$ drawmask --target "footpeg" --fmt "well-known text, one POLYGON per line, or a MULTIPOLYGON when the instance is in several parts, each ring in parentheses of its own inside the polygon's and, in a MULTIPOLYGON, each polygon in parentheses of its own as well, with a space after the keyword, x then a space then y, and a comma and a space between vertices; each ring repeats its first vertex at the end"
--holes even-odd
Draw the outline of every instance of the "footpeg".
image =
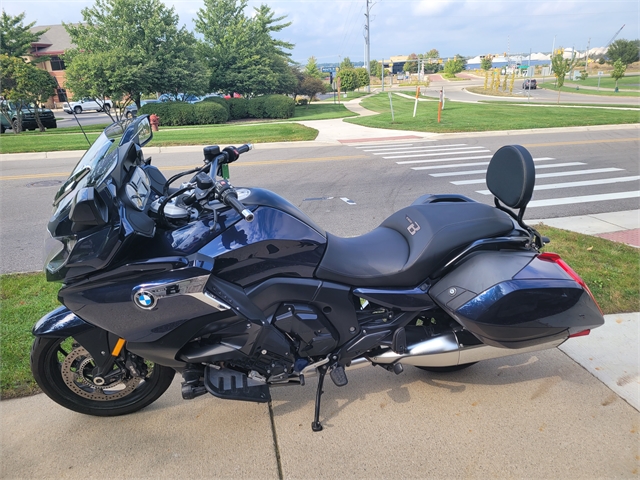
POLYGON ((219 398, 264 403, 271 400, 269 388, 266 384, 253 379, 240 372, 224 368, 218 369, 206 367, 204 377, 206 390, 213 395, 219 398))
POLYGON ((330 376, 332 380, 336 386, 341 387, 347 385, 348 381, 345 371, 343 366, 339 365, 335 365, 330 372, 330 376))

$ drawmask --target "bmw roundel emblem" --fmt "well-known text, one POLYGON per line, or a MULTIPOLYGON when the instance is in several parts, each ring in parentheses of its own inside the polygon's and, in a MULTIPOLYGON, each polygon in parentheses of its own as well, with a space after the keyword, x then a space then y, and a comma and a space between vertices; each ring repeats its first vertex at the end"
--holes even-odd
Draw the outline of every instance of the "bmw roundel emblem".
POLYGON ((154 307, 156 303, 156 298, 151 294, 145 291, 139 291, 134 296, 134 301, 137 306, 144 309, 150 309, 154 307))

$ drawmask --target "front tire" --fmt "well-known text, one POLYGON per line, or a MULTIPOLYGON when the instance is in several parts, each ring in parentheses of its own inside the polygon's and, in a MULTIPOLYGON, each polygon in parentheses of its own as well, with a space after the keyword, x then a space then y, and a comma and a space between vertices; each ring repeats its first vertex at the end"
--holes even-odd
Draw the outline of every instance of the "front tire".
POLYGON ((71 337, 65 339, 57 338, 38 338, 34 342, 31 351, 31 369, 35 379, 44 393, 61 406, 80 413, 103 417, 123 415, 135 412, 151 404, 165 392, 172 382, 175 372, 172 368, 144 362, 150 369, 144 377, 132 377, 128 370, 123 369, 121 378, 107 387, 98 387, 91 381, 91 370, 94 365, 93 360, 89 353, 71 337))
POLYGON ((74 111, 76 115, 78 115, 82 113, 82 108, 80 106, 76 106, 75 108, 74 106, 74 111))
POLYGON ((110 112, 111 108, 110 106, 105 104, 103 110, 105 114, 106 112, 107 116, 110 112))

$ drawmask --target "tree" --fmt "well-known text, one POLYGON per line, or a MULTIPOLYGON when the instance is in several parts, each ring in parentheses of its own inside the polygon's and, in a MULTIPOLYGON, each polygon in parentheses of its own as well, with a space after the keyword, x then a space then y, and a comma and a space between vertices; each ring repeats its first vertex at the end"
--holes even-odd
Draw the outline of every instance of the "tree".
POLYGON ((576 62, 575 53, 571 59, 565 59, 563 53, 563 49, 560 49, 558 53, 552 57, 552 70, 557 81, 558 95, 557 103, 559 104, 560 94, 561 89, 564 83, 565 77, 568 72, 573 68, 576 62))
POLYGON ((611 73, 611 78, 615 79, 616 83, 616 90, 617 92, 618 84, 618 80, 623 77, 624 77, 627 66, 621 59, 617 59, 614 63, 613 66, 613 70, 611 73))
POLYGON ((358 85, 357 88, 363 87, 364 86, 368 86, 370 83, 370 76, 366 69, 362 67, 355 69, 358 81, 358 85))
POLYGON ((485 56, 481 61, 480 67, 482 68, 480 69, 487 71, 491 69, 492 67, 492 58, 489 56, 485 56))
POLYGON ((0 54, 4 54, 10 57, 21 57, 27 55, 31 49, 31 43, 38 41, 41 35, 43 35, 48 29, 41 30, 33 33, 29 30, 35 25, 35 21, 27 25, 23 25, 25 14, 24 12, 16 16, 7 15, 3 9, 0 21, 0 54))
POLYGON ((463 71, 465 67, 466 62, 462 56, 457 53, 454 58, 448 60, 445 64, 444 68, 444 72, 450 76, 454 76, 454 75, 463 71))
POLYGON ((278 23, 286 17, 274 17, 274 12, 265 4, 256 9, 253 18, 245 17, 244 10, 247 5, 247 0, 204 0, 205 6, 198 11, 196 22, 196 30, 204 36, 202 53, 210 69, 210 89, 214 91, 235 92, 249 96, 280 92, 289 88, 289 93, 295 89, 295 76, 289 67, 290 52, 285 51, 293 48, 292 44, 274 38, 273 35, 287 27, 290 23, 278 23))
POLYGON ((340 70, 345 69, 354 69, 354 67, 349 57, 345 57, 339 66, 340 70))
POLYGON ((405 63, 403 67, 403 71, 406 72, 413 73, 417 73, 418 71, 418 56, 414 53, 413 53, 408 56, 408 60, 405 63))
POLYGON ((321 80, 312 76, 306 74, 300 85, 299 89, 299 94, 303 95, 308 96, 309 100, 307 107, 308 109, 308 105, 313 99, 316 95, 321 93, 325 93, 326 89, 325 83, 321 80))
MULTIPOLYGON (((23 108, 32 104, 36 121, 41 131, 45 130, 40 120, 40 104, 51 96, 56 86, 56 82, 49 73, 25 62, 21 58, 0 54, 0 84, 2 88, 1 95, 7 101, 0 104, 0 113, 11 123, 12 119, 8 102, 13 103, 17 118, 21 118, 23 108)), ((17 134, 21 132, 22 122, 18 121, 12 125, 13 132, 17 134)))
POLYGON ((616 60, 620 60, 624 65, 628 65, 637 61, 640 59, 640 40, 635 40, 631 41, 623 39, 619 39, 612 43, 607 50, 606 55, 609 59, 609 63, 614 64, 616 60))
POLYGON ((439 59, 440 56, 438 50, 436 49, 430 49, 425 55, 425 56, 429 61, 429 63, 431 63, 435 60, 439 59))
POLYGON ((376 77, 381 77, 382 73, 382 67, 381 62, 375 60, 371 60, 370 63, 370 72, 371 76, 376 77))
POLYGON ((341 90, 345 92, 353 91, 359 87, 358 79, 358 75, 355 70, 356 69, 351 68, 343 69, 341 68, 337 75, 341 82, 341 90))
POLYGON ((64 25, 76 47, 65 54, 67 85, 75 96, 89 96, 98 100, 110 97, 115 100, 125 97, 124 103, 113 102, 118 107, 109 112, 110 116, 121 117, 127 104, 132 101, 140 108, 140 95, 158 92, 173 92, 181 90, 194 94, 204 93, 206 85, 204 66, 195 53, 195 40, 185 27, 178 28, 178 18, 173 8, 167 8, 161 0, 95 0, 94 6, 82 10, 83 23, 75 25, 64 25))
POLYGON ((322 79, 322 73, 317 65, 316 57, 312 56, 308 60, 308 62, 304 70, 305 74, 318 79, 322 79))

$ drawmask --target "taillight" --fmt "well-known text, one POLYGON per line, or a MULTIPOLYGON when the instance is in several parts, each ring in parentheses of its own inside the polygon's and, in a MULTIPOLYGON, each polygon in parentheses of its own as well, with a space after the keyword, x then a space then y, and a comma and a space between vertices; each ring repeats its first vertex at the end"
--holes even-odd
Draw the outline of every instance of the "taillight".
MULTIPOLYGON (((570 334, 568 338, 573 338, 577 337, 586 336, 590 334, 590 329, 585 330, 581 331, 580 331, 576 333, 570 334)), ((597 306, 597 303, 596 304, 597 306)))
MULTIPOLYGON (((603 313, 596 300, 592 293, 586 284, 581 278, 558 254, 549 252, 544 253, 540 254, 537 258, 541 260, 550 262, 555 263, 559 266, 566 272, 587 292, 598 308, 602 316, 603 313)), ((587 335, 588 333, 584 334, 587 335)))

